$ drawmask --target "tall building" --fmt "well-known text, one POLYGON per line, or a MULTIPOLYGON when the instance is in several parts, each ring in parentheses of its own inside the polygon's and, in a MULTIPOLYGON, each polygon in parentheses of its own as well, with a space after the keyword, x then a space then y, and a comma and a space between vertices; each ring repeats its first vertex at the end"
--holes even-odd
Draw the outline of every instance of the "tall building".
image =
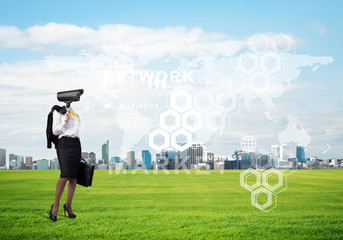
POLYGON ((127 154, 127 163, 128 169, 133 169, 135 165, 135 152, 133 151, 128 151, 127 154))
POLYGON ((278 168, 287 168, 288 166, 289 152, 289 148, 287 144, 281 144, 280 147, 280 155, 279 159, 278 164, 277 163, 278 168))
POLYGON ((6 149, 0 149, 0 166, 6 166, 6 149))
POLYGON ((280 146, 278 145, 272 145, 272 147, 271 151, 273 156, 278 156, 276 157, 280 156, 280 146))
POLYGON ((20 169, 21 165, 23 162, 23 156, 21 156, 14 154, 10 153, 12 154, 9 154, 9 162, 12 162, 12 166, 14 166, 13 160, 17 161, 16 162, 15 167, 16 165, 15 169, 20 169))
POLYGON ((105 162, 105 164, 109 164, 109 140, 107 140, 106 143, 105 142, 102 146, 102 158, 105 162))
POLYGON ((151 155, 149 151, 150 150, 142 150, 142 169, 145 169, 150 170, 151 168, 151 155))
POLYGON ((88 159, 89 157, 89 153, 87 152, 82 152, 83 159, 88 159))
POLYGON ((32 157, 30 156, 26 156, 25 159, 25 165, 26 169, 32 169, 32 157))
POLYGON ((179 155, 180 157, 180 152, 176 151, 175 150, 171 148, 166 148, 168 149, 163 150, 159 153, 156 154, 156 160, 158 165, 158 169, 176 169, 177 165, 179 164, 180 160, 179 155))
POLYGON ((303 146, 299 145, 296 148, 296 157, 298 160, 298 162, 304 163, 306 162, 305 155, 305 150, 303 146))
POLYGON ((199 142, 195 143, 194 143, 188 148, 188 152, 187 157, 188 157, 187 164, 187 168, 189 169, 193 169, 195 165, 202 162, 203 158, 203 148, 201 143, 199 142))
POLYGON ((94 165, 96 165, 96 154, 94 152, 90 152, 89 155, 89 162, 94 165))
POLYGON ((42 160, 38 160, 37 163, 37 170, 48 170, 49 168, 49 161, 45 159, 40 159, 42 160))

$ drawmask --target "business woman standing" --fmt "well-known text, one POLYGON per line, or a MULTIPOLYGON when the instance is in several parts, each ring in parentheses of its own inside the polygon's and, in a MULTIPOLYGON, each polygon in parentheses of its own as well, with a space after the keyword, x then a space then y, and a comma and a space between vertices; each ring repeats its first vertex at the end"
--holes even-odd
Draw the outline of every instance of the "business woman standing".
POLYGON ((64 211, 64 214, 68 213, 69 218, 76 218, 76 216, 72 210, 72 202, 77 182, 77 178, 80 161, 82 158, 81 144, 79 138, 80 118, 70 107, 65 110, 67 110, 66 114, 62 114, 55 110, 53 112, 53 117, 52 130, 54 135, 58 136, 57 147, 56 149, 61 171, 60 177, 56 186, 55 201, 50 210, 49 217, 52 221, 57 221, 57 216, 61 197, 67 182, 69 179, 67 199, 63 207, 64 211))

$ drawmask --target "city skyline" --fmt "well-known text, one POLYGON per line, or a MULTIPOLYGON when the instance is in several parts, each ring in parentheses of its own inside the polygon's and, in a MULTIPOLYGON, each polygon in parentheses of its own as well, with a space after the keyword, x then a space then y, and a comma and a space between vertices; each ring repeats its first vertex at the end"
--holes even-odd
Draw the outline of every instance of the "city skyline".
MULTIPOLYGON (((96 159, 96 153, 84 151, 82 153, 84 159, 93 164, 98 166, 104 170, 114 163, 116 169, 116 163, 125 163, 125 169, 135 169, 139 164, 143 170, 150 170, 153 165, 158 164, 160 160, 164 158, 173 159, 174 163, 168 163, 168 169, 174 169, 177 159, 187 159, 185 167, 192 170, 196 164, 217 161, 237 161, 244 160, 246 156, 242 155, 244 158, 239 158, 237 154, 256 154, 263 156, 275 157, 275 160, 269 160, 266 162, 275 161, 273 166, 278 169, 283 169, 292 165, 299 163, 302 169, 302 164, 310 164, 311 166, 319 161, 326 161, 328 165, 334 159, 339 166, 342 159, 338 158, 320 159, 315 156, 306 156, 303 145, 296 145, 294 152, 290 151, 288 144, 272 145, 269 152, 260 152, 254 149, 245 148, 233 150, 232 154, 218 155, 205 149, 207 148, 198 141, 193 143, 190 147, 184 151, 180 151, 176 149, 170 148, 165 149, 152 155, 149 150, 141 150, 135 159, 135 151, 128 149, 126 156, 111 156, 108 163, 103 158, 96 159), (297 159, 295 163, 293 159, 297 159)), ((9 153, 8 163, 6 156, 6 149, 0 149, 0 163, 7 162, 6 167, 9 169, 32 169, 38 169, 59 169, 58 158, 47 158, 35 159, 31 156, 20 155, 9 153), (38 163, 43 166, 38 167, 38 163), (53 167, 49 166, 53 163, 53 167), (27 168, 22 168, 23 165, 27 168)), ((267 160, 253 160, 247 155, 250 160, 249 165, 240 165, 240 167, 230 165, 230 169, 246 169, 255 166, 257 167, 259 162, 267 160)), ((102 157, 108 157, 109 141, 107 140, 102 146, 102 157)), ((213 169, 214 166, 210 165, 209 168, 213 169)))

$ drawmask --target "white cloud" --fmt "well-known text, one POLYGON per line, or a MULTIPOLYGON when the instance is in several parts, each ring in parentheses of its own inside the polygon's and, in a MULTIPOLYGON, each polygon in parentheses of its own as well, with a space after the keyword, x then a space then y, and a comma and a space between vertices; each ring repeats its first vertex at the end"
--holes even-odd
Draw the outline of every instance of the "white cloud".
MULTIPOLYGON (((103 108, 103 103, 107 101, 118 103, 158 103, 162 108, 166 98, 176 85, 169 85, 166 90, 148 90, 146 83, 127 81, 123 84, 115 78, 106 79, 106 74, 113 66, 127 70, 149 69, 148 63, 155 59, 159 64, 166 62, 161 68, 166 67, 170 69, 181 67, 191 69, 197 64, 199 75, 211 77, 213 89, 209 86, 204 86, 210 91, 225 91, 227 76, 236 71, 238 55, 245 51, 253 51, 250 42, 255 39, 263 39, 256 46, 257 50, 264 49, 267 43, 267 52, 274 49, 273 41, 281 35, 272 33, 258 34, 239 41, 234 39, 228 35, 220 33, 208 33, 199 28, 171 27, 155 29, 125 25, 104 25, 96 29, 67 24, 48 23, 42 26, 33 26, 27 29, 23 30, 10 26, 0 26, 0 48, 24 48, 57 54, 65 53, 65 49, 70 50, 70 55, 66 57, 49 56, 45 60, 37 61, 16 62, 11 64, 4 63, 0 65, 0 93, 5 102, 2 106, 0 131, 2 135, 0 145, 6 144, 9 137, 14 150, 19 152, 21 147, 15 140, 23 133, 32 150, 28 154, 35 156, 47 153, 40 150, 45 147, 44 133, 46 116, 52 105, 57 103, 55 92, 68 89, 85 88, 85 95, 75 107, 82 112, 82 116, 89 115, 84 121, 86 128, 83 133, 93 142, 102 142, 107 138, 120 136, 115 120, 115 114, 116 110, 103 108), (103 100, 97 102, 91 108, 85 101, 88 96, 91 103, 96 98, 103 100), (177 58, 176 64, 170 63, 177 58), (79 52, 84 55, 74 55, 79 52), (86 51, 80 52, 80 48, 86 51)), ((296 79, 300 73, 300 67, 331 63, 333 58, 316 58, 308 56, 294 55, 287 53, 285 57, 293 57, 281 61, 284 72, 280 71, 278 76, 272 79, 274 84, 264 97, 278 97, 285 91, 296 85, 286 88, 281 84, 296 79)), ((239 139, 239 131, 248 130, 262 138, 272 138, 274 133, 267 128, 263 131, 259 125, 267 121, 263 113, 266 109, 262 109, 258 120, 255 115, 250 117, 251 122, 245 122, 237 121, 231 128, 231 135, 239 139)), ((130 130, 131 122, 125 122, 126 115, 119 116, 116 122, 130 130)), ((241 92, 250 96, 251 100, 260 96, 246 87, 241 92)), ((151 123, 144 118, 145 124, 136 127, 141 130, 151 123)), ((190 89, 194 92, 203 86, 194 84, 190 89)), ((283 34, 286 40, 295 41, 292 36, 283 34)), ((124 144, 122 151, 132 143, 130 138, 130 144, 124 144)), ((160 65, 155 65, 152 69, 159 69, 160 65)), ((240 73, 243 77, 250 78, 244 73, 240 73)), ((133 113, 138 119, 140 114, 133 113)), ((98 149, 86 149, 94 152, 98 149)))

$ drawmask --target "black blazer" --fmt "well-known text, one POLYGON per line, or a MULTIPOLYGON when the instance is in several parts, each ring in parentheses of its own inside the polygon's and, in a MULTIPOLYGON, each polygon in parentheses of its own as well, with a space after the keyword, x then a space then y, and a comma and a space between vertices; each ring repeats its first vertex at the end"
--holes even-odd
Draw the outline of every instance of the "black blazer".
POLYGON ((51 142, 52 143, 54 143, 56 150, 57 139, 58 141, 58 136, 54 135, 52 129, 53 115, 53 111, 56 110, 60 113, 63 114, 67 113, 66 112, 66 108, 64 105, 63 107, 56 105, 54 105, 51 110, 49 114, 48 113, 47 122, 46 134, 47 142, 47 148, 51 148, 52 146, 51 142))

